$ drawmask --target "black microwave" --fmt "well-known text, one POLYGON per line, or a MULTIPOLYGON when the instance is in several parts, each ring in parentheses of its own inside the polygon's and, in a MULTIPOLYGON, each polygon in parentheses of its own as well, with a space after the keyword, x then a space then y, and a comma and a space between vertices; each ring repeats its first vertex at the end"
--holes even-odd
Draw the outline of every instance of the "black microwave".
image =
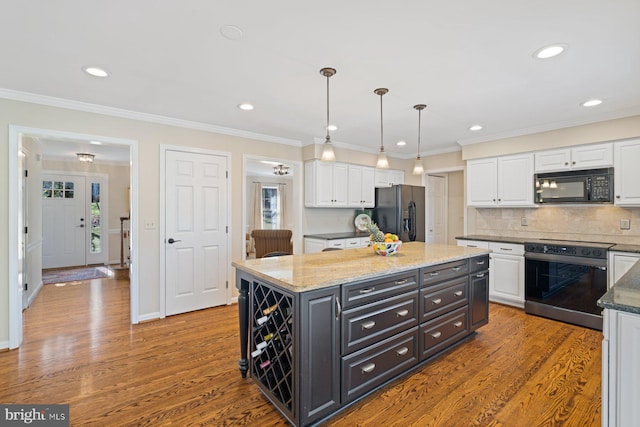
POLYGON ((540 173, 535 175, 535 203, 544 204, 573 203, 612 203, 614 195, 613 180, 613 168, 581 170, 563 172, 545 173, 540 173))

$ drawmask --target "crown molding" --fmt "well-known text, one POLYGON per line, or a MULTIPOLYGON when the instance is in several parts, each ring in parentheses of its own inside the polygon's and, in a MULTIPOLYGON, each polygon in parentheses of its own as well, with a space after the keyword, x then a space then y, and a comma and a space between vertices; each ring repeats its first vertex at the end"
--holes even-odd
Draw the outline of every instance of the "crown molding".
MULTIPOLYGON (((348 149, 354 151, 363 152, 377 155, 379 151, 378 147, 374 148, 363 147, 363 146, 336 141, 332 139, 332 143, 335 147, 348 149)), ((430 156, 461 151, 461 147, 456 146, 437 149, 421 151, 420 156, 430 156)), ((402 154, 392 153, 385 150, 388 157, 404 160, 415 158, 416 154, 402 154)), ((324 138, 315 137, 313 141, 303 145, 305 146, 312 145, 321 145, 325 142, 324 138)))
POLYGON ((105 115, 146 122, 154 123, 189 129, 233 136, 299 147, 303 146, 301 141, 229 128, 208 124, 163 116, 127 110, 88 103, 53 97, 8 89, 0 88, 0 98, 79 111, 105 115))
POLYGON ((627 109, 604 113, 588 118, 584 118, 559 122, 550 123, 532 127, 496 133, 484 136, 458 140, 457 143, 462 146, 471 145, 480 143, 533 134, 562 129, 595 123, 610 120, 620 119, 637 115, 640 115, 640 107, 632 107, 627 109))

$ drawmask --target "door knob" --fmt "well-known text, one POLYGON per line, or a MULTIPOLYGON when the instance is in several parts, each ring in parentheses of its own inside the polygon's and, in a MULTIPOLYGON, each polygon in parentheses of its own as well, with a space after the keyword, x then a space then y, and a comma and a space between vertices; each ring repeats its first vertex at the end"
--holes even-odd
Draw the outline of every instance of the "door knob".
POLYGON ((170 244, 172 244, 176 242, 180 242, 182 240, 176 240, 172 238, 170 238, 166 241, 170 244))

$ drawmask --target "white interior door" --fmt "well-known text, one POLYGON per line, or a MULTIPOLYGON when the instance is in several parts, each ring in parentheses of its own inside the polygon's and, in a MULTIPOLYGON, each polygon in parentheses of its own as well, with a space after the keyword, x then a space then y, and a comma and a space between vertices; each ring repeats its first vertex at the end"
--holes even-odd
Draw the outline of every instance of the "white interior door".
POLYGON ((437 243, 442 244, 446 243, 446 178, 441 176, 429 175, 427 177, 427 226, 426 241, 432 243, 437 243))
POLYGON ((85 216, 86 209, 85 202, 85 176, 55 174, 42 174, 42 225, 43 241, 42 268, 53 268, 86 265, 85 247, 87 232, 87 222, 85 216))
POLYGON ((227 158, 223 156, 167 150, 165 160, 165 237, 165 282, 166 286, 165 305, 166 316, 226 304, 228 280, 227 273, 228 262, 227 257, 227 209, 228 181, 226 176, 227 166, 227 158))

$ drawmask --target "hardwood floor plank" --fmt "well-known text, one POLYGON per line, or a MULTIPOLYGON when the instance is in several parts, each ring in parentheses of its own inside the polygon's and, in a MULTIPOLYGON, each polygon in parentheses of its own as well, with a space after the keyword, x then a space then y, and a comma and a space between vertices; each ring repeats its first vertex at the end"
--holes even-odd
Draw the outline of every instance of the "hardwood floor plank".
MULTIPOLYGON (((251 379, 242 379, 237 368, 239 338, 236 305, 213 308, 132 326, 129 322, 129 282, 102 279, 64 286, 45 285, 32 307, 24 312, 25 339, 21 349, 0 353, 0 401, 4 403, 70 403, 71 426, 177 426, 197 425, 220 426, 281 426, 289 423, 265 398, 251 379)), ((599 332, 525 314, 522 310, 491 303, 489 324, 479 330, 476 336, 402 378, 391 383, 323 423, 322 426, 593 426, 600 425, 601 407, 600 365, 602 336, 599 332)))

